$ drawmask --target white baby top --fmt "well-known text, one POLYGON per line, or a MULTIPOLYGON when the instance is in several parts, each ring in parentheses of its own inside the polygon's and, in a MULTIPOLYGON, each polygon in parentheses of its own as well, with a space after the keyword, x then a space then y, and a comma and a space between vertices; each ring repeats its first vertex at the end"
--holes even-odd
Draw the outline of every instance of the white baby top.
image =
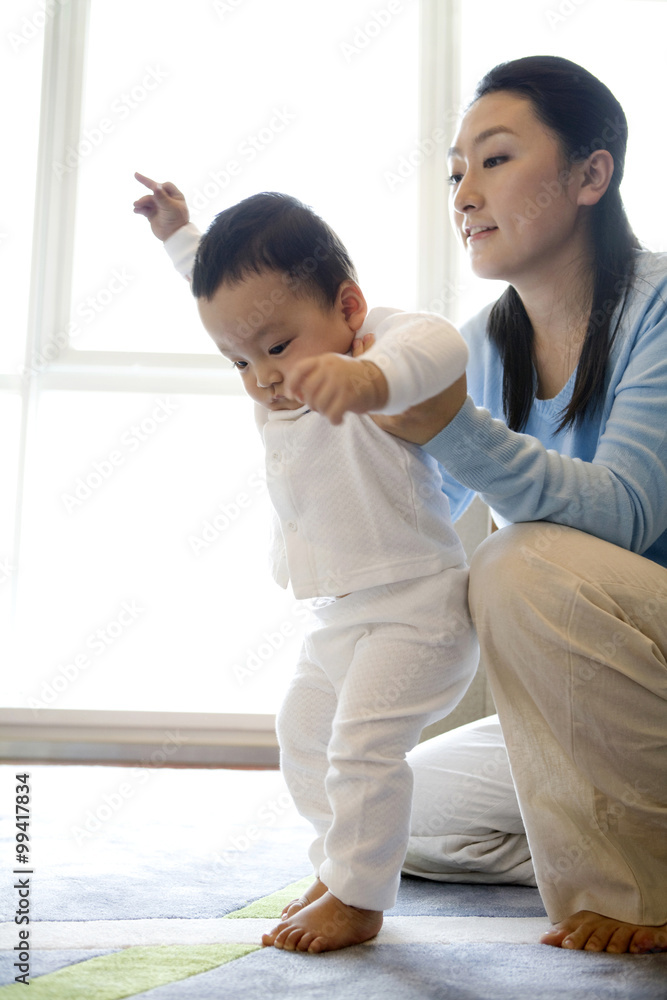
MULTIPOLYGON (((295 410, 267 411, 257 405, 256 414, 265 445, 268 490, 276 514, 271 549, 272 575, 285 588, 290 580, 296 598, 337 595, 432 574, 464 562, 465 552, 453 527, 437 461, 421 449, 380 429, 369 415, 346 414, 341 425, 332 426, 326 418, 304 406, 295 410)), ((373 332, 376 342, 363 356, 381 367, 389 387, 389 399, 381 413, 399 413, 441 391, 464 374, 469 349, 456 329, 444 318, 430 313, 405 313, 381 307, 370 312, 358 336, 373 332)), ((164 245, 180 273, 190 274, 200 233, 190 224, 172 236, 164 245)))
MULTIPOLYGON (((451 521, 448 499, 441 490, 442 480, 437 462, 417 446, 405 442, 380 429, 369 415, 346 414, 341 425, 332 426, 327 419, 304 406, 297 410, 262 411, 268 490, 276 513, 271 554, 273 576, 282 587, 290 580, 296 597, 332 596, 436 573, 465 561, 465 554, 451 521)), ((385 309, 372 310, 360 334, 374 332, 377 343, 363 356, 383 368, 390 386, 389 402, 382 412, 401 412, 408 406, 427 398, 457 379, 465 369, 467 351, 460 335, 445 319, 429 314, 407 314, 385 309)))

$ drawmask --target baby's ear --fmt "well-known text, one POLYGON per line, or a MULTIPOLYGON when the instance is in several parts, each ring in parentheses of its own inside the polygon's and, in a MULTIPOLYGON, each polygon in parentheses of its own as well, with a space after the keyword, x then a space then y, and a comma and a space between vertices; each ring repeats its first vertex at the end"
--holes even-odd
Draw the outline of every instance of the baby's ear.
POLYGON ((338 292, 336 307, 341 310, 347 324, 353 332, 357 332, 362 326, 368 311, 366 300, 359 286, 349 278, 340 285, 338 292))

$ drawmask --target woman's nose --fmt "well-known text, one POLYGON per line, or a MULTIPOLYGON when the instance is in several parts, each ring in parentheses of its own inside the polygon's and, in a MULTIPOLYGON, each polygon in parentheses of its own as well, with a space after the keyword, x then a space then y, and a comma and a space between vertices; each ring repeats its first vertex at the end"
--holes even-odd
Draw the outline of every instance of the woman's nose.
POLYGON ((466 173, 459 182, 456 187, 452 203, 455 211, 459 213, 462 213, 479 208, 482 202, 482 197, 478 187, 470 173, 466 173))

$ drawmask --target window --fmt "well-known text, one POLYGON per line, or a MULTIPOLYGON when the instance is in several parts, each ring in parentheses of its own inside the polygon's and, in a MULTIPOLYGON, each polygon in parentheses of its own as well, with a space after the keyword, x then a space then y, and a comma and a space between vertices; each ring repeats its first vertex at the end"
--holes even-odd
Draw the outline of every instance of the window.
MULTIPOLYGON (((232 369, 215 351, 198 320, 191 294, 131 203, 144 192, 132 176, 139 169, 182 186, 194 220, 204 230, 217 211, 260 189, 286 190, 310 204, 338 230, 350 250, 370 301, 417 304, 418 189, 415 178, 395 189, 383 176, 419 135, 419 4, 394 5, 385 15, 371 3, 250 0, 215 2, 84 0, 52 8, 40 18, 27 3, 13 20, 18 33, 34 34, 28 63, 21 42, 14 57, 35 93, 31 121, 38 123, 40 45, 45 50, 38 204, 58 209, 43 220, 33 288, 46 287, 31 325, 18 315, 6 370, 15 373, 0 400, 10 433, 4 440, 6 468, 17 468, 19 507, 13 669, 3 677, 3 702, 17 708, 44 711, 184 712, 273 715, 294 665, 303 611, 290 592, 279 591, 267 573, 268 506, 262 482, 263 457, 250 406, 232 369)), ((28 303, 29 239, 16 286, 28 303)), ((37 124, 25 159, 37 165, 37 124)), ((21 202, 31 204, 34 175, 21 202)))

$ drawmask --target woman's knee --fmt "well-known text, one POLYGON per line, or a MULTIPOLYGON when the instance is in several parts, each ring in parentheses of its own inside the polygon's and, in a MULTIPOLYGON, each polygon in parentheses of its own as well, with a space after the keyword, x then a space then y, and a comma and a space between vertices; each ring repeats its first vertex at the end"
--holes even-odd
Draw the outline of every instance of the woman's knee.
POLYGON ((543 522, 525 522, 510 525, 495 532, 483 541, 473 555, 470 566, 469 603, 472 618, 478 629, 481 623, 498 616, 504 621, 520 616, 524 599, 532 600, 548 585, 550 553, 554 554, 563 540, 564 533, 572 530, 564 526, 543 522))

